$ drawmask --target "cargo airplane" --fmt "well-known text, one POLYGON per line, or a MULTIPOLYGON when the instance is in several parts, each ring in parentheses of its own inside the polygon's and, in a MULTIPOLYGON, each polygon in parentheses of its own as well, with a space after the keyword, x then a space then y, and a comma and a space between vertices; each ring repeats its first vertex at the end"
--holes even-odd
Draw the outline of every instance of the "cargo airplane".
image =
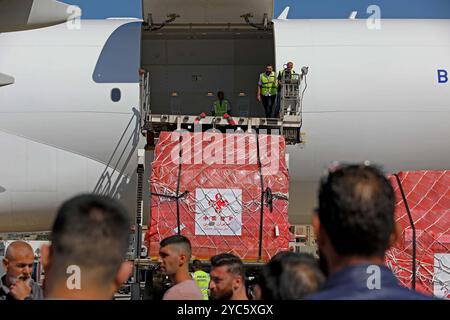
POLYGON ((149 70, 152 112, 199 115, 209 105, 212 93, 222 89, 232 103, 240 96, 247 96, 249 115, 263 117, 263 108, 256 100, 256 83, 266 64, 271 63, 280 71, 287 61, 293 61, 297 72, 303 66, 309 66, 308 85, 303 102, 302 122, 303 144, 288 147, 290 179, 290 218, 293 223, 307 223, 315 203, 317 183, 325 168, 331 161, 354 162, 369 160, 383 165, 388 173, 411 170, 450 169, 450 124, 450 20, 380 20, 380 27, 373 27, 364 19, 290 19, 288 7, 279 17, 274 17, 274 0, 142 0, 143 19, 77 20, 77 13, 67 4, 51 0, 2 1, 0 7, 0 232, 39 231, 49 230, 57 208, 67 198, 83 192, 94 192, 114 196, 127 204, 132 213, 135 209, 137 150, 144 147, 146 140, 140 129, 141 86, 138 69, 149 70))

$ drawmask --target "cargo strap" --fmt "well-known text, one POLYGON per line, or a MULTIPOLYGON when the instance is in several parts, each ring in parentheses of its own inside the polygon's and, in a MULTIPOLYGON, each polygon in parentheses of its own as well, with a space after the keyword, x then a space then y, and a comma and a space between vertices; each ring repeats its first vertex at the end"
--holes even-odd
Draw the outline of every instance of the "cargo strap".
POLYGON ((177 196, 175 195, 166 195, 168 194, 153 193, 152 191, 151 195, 162 197, 168 198, 171 199, 175 199, 177 200, 182 198, 189 194, 189 191, 184 191, 183 193, 177 196))
POLYGON ((273 196, 271 188, 267 187, 265 191, 264 190, 264 194, 266 201, 266 206, 268 206, 270 210, 271 214, 273 211, 273 196))
POLYGON ((260 217, 259 243, 258 256, 258 260, 262 260, 262 250, 263 232, 264 210, 264 203, 268 207, 271 213, 273 212, 273 200, 276 199, 288 200, 287 196, 280 193, 273 193, 271 187, 264 188, 264 178, 262 172, 262 166, 258 133, 256 131, 255 136, 256 134, 257 157, 257 161, 259 169, 260 180, 261 192, 260 217))
POLYGON ((267 187, 264 193, 266 205, 270 210, 271 214, 273 211, 273 200, 276 199, 280 200, 284 200, 288 201, 288 197, 286 195, 279 192, 274 193, 270 187, 267 187))
POLYGON ((262 256, 262 248, 263 234, 264 202, 265 193, 264 188, 264 183, 262 171, 262 165, 260 155, 260 153, 259 136, 257 131, 255 134, 256 135, 257 155, 257 161, 259 169, 260 178, 261 192, 260 214, 260 223, 259 238, 258 259, 259 260, 261 260, 262 256))
POLYGON ((158 197, 163 197, 176 200, 177 224, 177 234, 179 235, 181 234, 180 211, 180 206, 179 199, 180 199, 185 196, 190 192, 188 191, 184 191, 184 192, 180 194, 180 184, 182 168, 182 155, 183 151, 182 147, 183 137, 180 133, 179 144, 179 160, 178 169, 177 182, 176 193, 175 195, 171 195, 155 193, 152 192, 151 195, 160 196, 158 197))
POLYGON ((409 220, 412 232, 412 264, 411 262, 412 270, 412 280, 411 284, 412 290, 416 290, 416 272, 417 274, 416 265, 416 257, 417 245, 416 240, 417 240, 415 223, 414 222, 408 203, 404 190, 402 183, 398 174, 394 174, 393 176, 395 177, 399 187, 403 201, 409 220))

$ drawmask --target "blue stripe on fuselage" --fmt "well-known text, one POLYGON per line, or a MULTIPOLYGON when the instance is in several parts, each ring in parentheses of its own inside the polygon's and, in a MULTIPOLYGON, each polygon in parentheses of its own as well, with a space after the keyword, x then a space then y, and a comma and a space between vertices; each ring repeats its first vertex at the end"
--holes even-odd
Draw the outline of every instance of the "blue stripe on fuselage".
POLYGON ((450 0, 352 0, 275 0, 275 5, 274 18, 277 18, 286 7, 290 7, 288 18, 291 19, 347 19, 352 11, 358 11, 357 18, 363 19, 372 16, 367 11, 369 6, 374 5, 379 6, 382 18, 391 19, 450 19, 450 0))
POLYGON ((93 75, 93 80, 98 83, 135 83, 139 82, 140 54, 141 32, 142 22, 132 22, 121 26, 113 32, 107 41, 98 59, 93 75))
MULTIPOLYGON (((287 5, 291 7, 288 18, 293 19, 324 19, 328 18, 341 19, 346 19, 350 14, 354 10, 358 11, 358 18, 366 18, 370 16, 367 12, 368 5, 378 5, 381 10, 382 18, 401 19, 450 19, 450 0, 444 0, 348 0, 344 1, 340 0, 275 0, 275 5, 274 18, 277 18, 287 5)), ((142 19, 142 15, 141 0, 65 0, 64 2, 77 5, 83 9, 83 19, 103 19, 109 17, 134 17, 142 19)))

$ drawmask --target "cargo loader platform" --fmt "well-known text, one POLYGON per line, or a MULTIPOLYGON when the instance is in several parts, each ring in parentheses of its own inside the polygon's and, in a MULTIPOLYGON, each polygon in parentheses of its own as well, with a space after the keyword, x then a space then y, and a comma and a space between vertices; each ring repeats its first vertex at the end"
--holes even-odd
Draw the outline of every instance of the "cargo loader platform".
MULTIPOLYGON (((302 123, 302 113, 301 100, 299 94, 299 90, 294 90, 295 94, 295 101, 287 99, 281 99, 281 114, 280 118, 266 118, 243 116, 233 116, 235 115, 221 117, 213 116, 209 116, 203 113, 199 115, 168 114, 158 114, 152 111, 150 100, 150 73, 142 71, 141 76, 141 104, 140 109, 141 121, 140 125, 142 134, 146 136, 148 141, 148 145, 155 146, 155 139, 158 139, 161 132, 165 131, 172 132, 178 130, 183 130, 191 132, 198 131, 202 132, 213 129, 217 130, 217 132, 228 133, 232 130, 237 133, 241 132, 283 135, 287 145, 294 145, 302 143, 301 133, 302 123)), ((290 90, 285 90, 283 85, 283 92, 287 98, 293 95, 290 90)), ((295 85, 299 85, 300 81, 299 79, 295 85)), ((286 85, 293 86, 291 83, 286 85)))
POLYGON ((300 132, 301 116, 293 115, 287 115, 280 119, 253 118, 251 117, 231 117, 235 124, 230 124, 229 120, 222 117, 207 116, 201 119, 197 116, 187 115, 165 115, 147 114, 142 123, 142 132, 151 140, 152 138, 157 139, 161 131, 167 131, 172 132, 178 130, 183 130, 191 132, 198 131, 205 131, 214 129, 219 132, 226 133, 231 131, 236 132, 253 132, 269 134, 284 135, 286 144, 293 145, 301 143, 301 136, 300 132))

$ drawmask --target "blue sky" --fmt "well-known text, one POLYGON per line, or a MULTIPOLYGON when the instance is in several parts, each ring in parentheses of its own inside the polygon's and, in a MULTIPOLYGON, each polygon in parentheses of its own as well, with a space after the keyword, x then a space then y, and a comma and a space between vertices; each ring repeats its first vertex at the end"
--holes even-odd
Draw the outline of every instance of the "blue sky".
MULTIPOLYGON (((383 18, 429 18, 450 19, 450 0, 275 0, 275 16, 278 16, 281 11, 287 6, 291 7, 289 18, 347 18, 351 11, 356 10, 360 13, 358 17, 367 17, 366 10, 369 5, 375 4, 381 7, 381 13, 383 18)), ((83 18, 88 19, 100 19, 110 17, 136 17, 141 18, 141 0, 60 0, 69 3, 79 5, 83 10, 83 18)))

